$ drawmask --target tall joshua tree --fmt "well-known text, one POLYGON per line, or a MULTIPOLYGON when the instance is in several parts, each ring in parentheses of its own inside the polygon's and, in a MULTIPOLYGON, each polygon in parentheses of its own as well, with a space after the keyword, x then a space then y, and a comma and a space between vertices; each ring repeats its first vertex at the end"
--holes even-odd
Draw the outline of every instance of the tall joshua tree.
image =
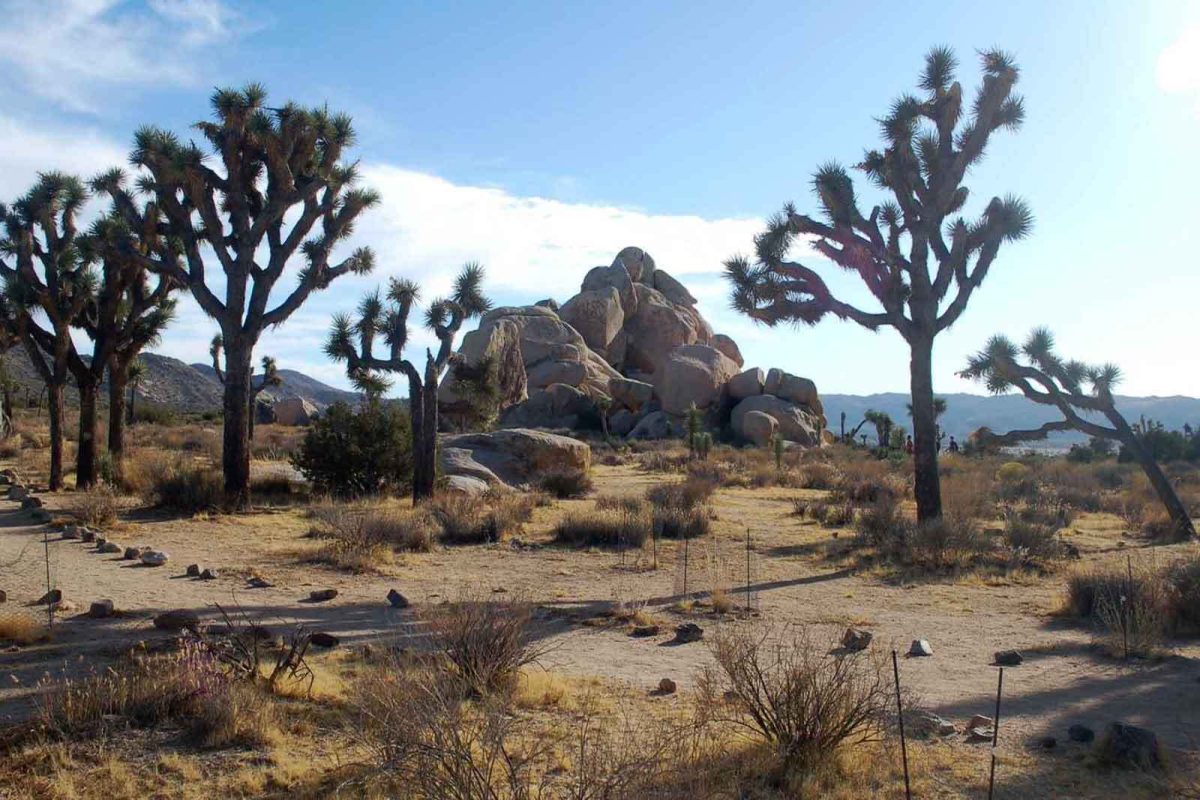
POLYGON ((216 168, 209 166, 199 145, 182 143, 172 132, 148 126, 136 132, 132 161, 151 175, 144 184, 165 216, 168 231, 182 241, 186 267, 164 267, 191 292, 202 309, 219 323, 225 352, 223 467, 227 505, 240 509, 249 506, 249 426, 252 353, 264 329, 284 323, 311 295, 347 273, 365 274, 374 267, 372 251, 362 247, 341 260, 330 262, 334 248, 346 239, 360 213, 378 202, 377 193, 356 187, 357 166, 342 163, 343 151, 355 141, 350 117, 289 104, 273 109, 266 108, 264 88, 251 84, 240 90, 220 89, 211 97, 215 119, 195 125, 214 151, 216 168), (271 292, 298 254, 305 260, 296 283, 278 304, 271 306, 271 292), (221 268, 224 280, 210 281, 203 246, 211 250, 210 260, 221 268))
POLYGON ((3 279, 12 328, 22 340, 34 366, 47 387, 51 452, 49 486, 52 491, 62 488, 65 409, 65 388, 72 372, 80 382, 80 443, 77 465, 77 486, 89 486, 95 477, 96 385, 86 380, 86 367, 71 338, 71 330, 88 304, 95 301, 96 277, 79 253, 76 216, 88 194, 83 182, 75 177, 51 171, 40 175, 35 185, 9 208, 0 207, 6 234, 0 242, 0 275, 3 279), (34 316, 46 318, 45 326, 34 316))
POLYGON ((1196 536, 1196 532, 1188 512, 1154 458, 1134 429, 1116 408, 1112 390, 1122 377, 1119 368, 1112 364, 1092 366, 1073 360, 1064 360, 1055 353, 1053 336, 1046 327, 1034 330, 1020 349, 1004 336, 993 336, 983 350, 969 359, 967 367, 960 373, 963 377, 983 381, 991 392, 998 394, 1015 388, 1031 401, 1056 408, 1063 418, 1048 422, 1036 429, 1016 430, 1003 434, 987 434, 986 443, 1000 446, 1041 439, 1054 431, 1075 430, 1097 438, 1118 441, 1135 457, 1171 518, 1180 539, 1196 536))
POLYGON ((433 495, 436 473, 436 439, 438 427, 438 390, 441 379, 454 354, 455 338, 464 322, 485 312, 491 304, 482 293, 483 270, 477 263, 464 266, 457 278, 451 297, 432 300, 426 312, 425 324, 436 336, 440 343, 436 354, 427 348, 423 371, 403 354, 410 337, 410 315, 419 295, 419 287, 412 281, 392 278, 385 299, 378 290, 362 299, 355 320, 346 314, 335 315, 325 350, 332 359, 346 362, 348 375, 358 388, 369 396, 378 397, 387 387, 387 379, 379 373, 402 373, 408 378, 414 467, 413 476, 413 502, 419 502, 433 495), (375 338, 380 335, 384 338, 386 356, 376 356, 374 351, 375 338))
POLYGON ((86 258, 100 264, 102 280, 94 302, 85 307, 80 323, 93 341, 93 353, 88 365, 88 379, 99 385, 107 368, 109 379, 108 449, 118 473, 123 467, 126 393, 134 363, 145 348, 154 344, 174 317, 177 302, 170 295, 181 286, 168 270, 160 270, 152 282, 145 258, 152 256, 162 263, 180 267, 182 252, 179 240, 163 235, 163 221, 153 202, 138 206, 124 189, 124 176, 120 170, 113 170, 93 180, 92 189, 99 193, 107 193, 113 201, 109 212, 94 223, 86 236, 81 237, 81 250, 86 258))
POLYGON ((1007 54, 997 51, 982 52, 983 81, 969 110, 963 108, 963 88, 954 78, 956 59, 951 49, 939 48, 929 52, 920 81, 923 96, 903 95, 881 121, 884 149, 867 151, 857 168, 890 197, 863 216, 850 174, 833 162, 818 169, 812 182, 825 217, 820 220, 800 213, 789 203, 755 239, 755 259, 736 257, 725 263, 735 309, 769 326, 784 322, 815 324, 829 314, 873 330, 893 326, 909 345, 915 452, 915 496, 921 521, 941 516, 931 358, 935 337, 956 322, 987 274, 1003 242, 1025 237, 1032 224, 1031 213, 1019 198, 993 198, 974 222, 958 216, 969 195, 963 182, 969 168, 982 158, 991 137, 999 128, 1016 129, 1024 118, 1023 100, 1013 93, 1019 68, 1007 54), (872 295, 879 310, 865 310, 835 297, 820 272, 789 258, 789 250, 799 236, 809 240, 817 253, 841 268, 856 273, 872 295))
MULTIPOLYGON (((248 421, 248 438, 253 442, 258 397, 265 388, 272 387, 278 387, 283 383, 283 379, 278 373, 277 362, 272 356, 264 356, 261 361, 262 372, 257 381, 251 372, 250 381, 251 386, 249 399, 250 411, 248 421)), ((221 365, 221 357, 223 346, 223 336, 218 333, 214 337, 210 345, 210 355, 212 359, 212 367, 219 382, 224 385, 226 381, 226 374, 221 365)))

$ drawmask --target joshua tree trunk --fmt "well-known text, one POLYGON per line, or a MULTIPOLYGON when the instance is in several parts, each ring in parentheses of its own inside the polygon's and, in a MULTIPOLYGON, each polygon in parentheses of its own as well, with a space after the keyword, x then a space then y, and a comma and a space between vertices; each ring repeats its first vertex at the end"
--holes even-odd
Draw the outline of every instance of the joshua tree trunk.
POLYGON ((129 381, 129 362, 122 363, 115 358, 110 361, 109 374, 109 406, 107 447, 113 463, 113 468, 118 478, 123 474, 124 444, 124 433, 126 421, 126 392, 129 381))
POLYGON ((76 488, 81 489, 90 489, 97 483, 97 465, 96 461, 98 432, 97 405, 98 386, 93 380, 79 381, 80 405, 79 432, 76 465, 76 488))
POLYGON ((4 431, 4 437, 7 438, 13 433, 14 428, 13 424, 14 420, 13 402, 12 391, 10 386, 6 384, 3 388, 2 393, 2 406, 0 406, 0 415, 2 415, 4 423, 3 427, 4 431))
POLYGON ((937 462, 937 427, 932 382, 932 358, 933 336, 917 336, 911 343, 911 386, 914 456, 914 492, 917 508, 918 522, 939 518, 942 513, 939 476, 937 462))
POLYGON ((414 498, 426 499, 433 498, 437 473, 436 461, 438 418, 438 402, 437 398, 439 379, 437 366, 433 358, 429 356, 423 388, 423 417, 421 435, 419 442, 419 457, 422 463, 420 488, 414 485, 414 498))
POLYGON ((1156 494, 1164 506, 1173 523, 1179 539, 1185 539, 1197 536, 1188 511, 1154 458, 1125 420, 1119 413, 1105 414, 1118 433, 1121 442, 1139 463, 1156 494))
POLYGON ((50 445, 50 468, 48 485, 50 491, 57 491, 63 488, 63 439, 65 422, 64 386, 61 382, 47 386, 50 445))
POLYGON ((226 500, 234 511, 249 508, 250 451, 249 442, 249 405, 251 394, 250 379, 252 346, 240 338, 226 337, 226 366, 223 401, 224 423, 223 450, 223 466, 226 500))
POLYGON ((415 505, 432 494, 423 494, 426 483, 424 474, 426 466, 422 453, 422 445, 424 438, 425 414, 424 394, 420 379, 415 370, 409 374, 409 402, 411 433, 411 455, 413 462, 412 487, 412 500, 415 505))

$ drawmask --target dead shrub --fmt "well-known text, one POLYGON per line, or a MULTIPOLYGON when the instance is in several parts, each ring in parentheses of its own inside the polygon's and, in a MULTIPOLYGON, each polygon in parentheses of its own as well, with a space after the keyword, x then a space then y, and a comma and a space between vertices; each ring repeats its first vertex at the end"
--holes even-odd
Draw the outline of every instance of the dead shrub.
POLYGON ((1064 550, 1061 540, 1057 537, 1057 528, 1049 525, 1024 521, 1016 515, 1011 514, 1007 517, 1003 536, 1004 542, 1010 553, 1010 560, 1025 566, 1042 565, 1049 561, 1062 557, 1064 550))
POLYGON ((646 508, 598 508, 592 511, 571 511, 558 521, 554 529, 554 538, 557 543, 578 547, 628 548, 641 548, 650 536, 653 522, 646 508))
POLYGON ((393 551, 428 552, 433 549, 437 526, 430 514, 422 509, 414 510, 391 508, 378 503, 362 502, 345 504, 333 503, 311 507, 310 513, 318 521, 310 534, 330 541, 319 550, 313 560, 355 572, 371 572, 393 562, 393 551))
POLYGON ((772 748, 777 764, 777 776, 788 784, 830 763, 840 748, 878 739, 887 719, 891 695, 883 664, 870 652, 847 655, 835 654, 832 645, 813 641, 805 627, 788 627, 756 631, 727 629, 716 634, 710 647, 717 666, 704 668, 698 683, 702 711, 710 721, 739 727, 772 748))
POLYGON ((709 501, 717 486, 715 482, 705 478, 691 475, 682 481, 661 483, 646 490, 646 499, 657 507, 684 510, 688 510, 703 505, 709 501))
POLYGON ((44 623, 30 614, 20 611, 0 613, 0 642, 6 642, 19 645, 26 645, 49 640, 50 636, 50 631, 44 623))
POLYGON ((654 451, 638 453, 637 460, 642 470, 650 472, 684 472, 694 463, 689 453, 685 451, 652 450, 654 451))
POLYGON ((118 499, 113 489, 107 486, 100 486, 77 494, 71 499, 70 512, 78 522, 89 526, 100 527, 107 527, 116 522, 119 510, 118 499))
POLYGON ((218 470, 199 464, 181 456, 173 461, 160 463, 160 471, 150 477, 145 500, 158 507, 184 514, 193 514, 219 510, 224 502, 224 483, 222 475, 218 470))
POLYGON ((901 514, 899 505, 893 497, 885 496, 861 510, 856 521, 856 536, 859 545, 879 549, 882 553, 903 551, 907 546, 907 540, 911 532, 911 524, 901 514))
POLYGON ((798 488, 821 490, 828 490, 834 488, 840 476, 838 470, 830 464, 822 462, 813 462, 803 465, 797 472, 796 481, 798 488))
POLYGON ((1200 557, 1195 556, 1171 564, 1166 571, 1166 584, 1171 615, 1170 621, 1173 629, 1177 632, 1195 633, 1200 632, 1200 557))
POLYGON ((711 529, 711 519, 706 507, 683 508, 667 506, 655 507, 653 514, 653 529, 657 538, 676 539, 690 539, 707 535, 711 529))
POLYGON ((969 565, 978 557, 988 553, 992 548, 990 540, 979 529, 973 520, 945 516, 941 518, 915 524, 909 539, 909 547, 904 559, 911 563, 933 569, 962 568, 969 565))
POLYGON ((1064 608, 1068 614, 1091 621, 1108 650, 1115 655, 1123 655, 1128 647, 1129 654, 1150 655, 1157 651, 1171 622, 1170 592, 1165 580, 1165 570, 1129 563, 1124 565, 1112 564, 1079 570, 1068 578, 1064 608))
POLYGON ((565 499, 581 497, 589 493, 593 487, 593 481, 587 471, 581 470, 557 470, 542 474, 538 480, 539 487, 545 492, 558 499, 565 499))
POLYGON ((447 495, 438 498, 428 506, 440 529, 440 541, 445 544, 454 545, 487 544, 500 541, 503 537, 520 532, 524 524, 532 518, 536 500, 535 496, 506 491, 490 490, 477 498, 464 495, 447 495))
POLYGON ((534 606, 522 600, 486 601, 471 597, 434 607, 422 615, 429 629, 432 646, 445 657, 462 690, 459 695, 482 696, 507 693, 514 687, 520 670, 533 663, 546 652, 546 647, 535 642, 530 631, 534 606))
POLYGON ((631 514, 641 514, 648 513, 648 506, 646 501, 640 497, 619 495, 602 495, 595 499, 594 508, 599 511, 621 511, 631 514))
POLYGON ((843 465, 842 473, 835 482, 831 492, 831 500, 861 504, 874 503, 884 498, 898 499, 904 495, 904 488, 900 478, 892 472, 888 462, 860 460, 843 465))
POLYGON ((841 503, 833 503, 822 501, 809 501, 798 499, 793 502, 793 513, 799 516, 810 518, 825 527, 837 528, 847 526, 855 521, 855 509, 853 505, 847 502, 841 503))
POLYGON ((942 505, 945 512, 963 518, 990 520, 996 517, 996 507, 993 501, 994 483, 990 476, 982 470, 958 470, 941 478, 942 505))

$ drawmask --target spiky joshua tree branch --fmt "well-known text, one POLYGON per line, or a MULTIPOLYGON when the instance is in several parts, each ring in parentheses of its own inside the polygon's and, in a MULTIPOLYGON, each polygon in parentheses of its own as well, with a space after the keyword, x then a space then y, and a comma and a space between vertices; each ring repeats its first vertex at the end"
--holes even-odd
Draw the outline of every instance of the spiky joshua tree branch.
POLYGON ((1016 389, 1033 402, 1056 408, 1062 418, 1048 422, 1035 429, 1010 431, 1004 434, 984 434, 984 444, 1009 445, 1044 438, 1054 431, 1075 430, 1093 437, 1118 441, 1137 459, 1171 518, 1179 538, 1195 537, 1194 526, 1185 507, 1153 457, 1116 407, 1113 389, 1122 376, 1119 368, 1112 364, 1093 366, 1074 360, 1064 360, 1055 353, 1053 334, 1047 328, 1037 328, 1020 348, 1003 336, 993 336, 983 350, 970 358, 961 376, 983 382, 992 393, 997 394, 1016 389))
POLYGON ((754 259, 739 256, 725 262, 735 310, 772 327, 781 322, 814 324, 829 315, 872 329, 894 327, 909 344, 912 352, 912 395, 915 442, 915 495, 921 520, 941 516, 931 369, 933 339, 958 319, 987 274, 1003 242, 1024 238, 1033 221, 1026 203, 1014 197, 993 198, 973 221, 961 215, 969 196, 963 181, 968 169, 981 160, 993 134, 1002 129, 1016 130, 1025 118, 1022 98, 1012 92, 1020 73, 1011 56, 996 50, 981 53, 983 80, 969 109, 964 109, 963 89, 954 77, 957 61, 951 49, 939 48, 929 52, 920 81, 921 96, 906 94, 896 100, 881 123, 884 148, 868 150, 855 167, 891 197, 864 215, 849 172, 835 162, 819 167, 812 181, 822 212, 820 219, 801 213, 790 203, 768 221, 766 230, 755 238, 754 259), (859 277, 873 298, 874 307, 861 307, 836 297, 821 271, 798 261, 792 253, 798 243, 807 244, 818 256, 859 277))
POLYGON ((423 371, 403 354, 410 340, 410 316, 421 292, 414 281, 392 278, 385 297, 377 290, 362 299, 355 315, 339 314, 334 317, 324 352, 335 360, 344 362, 351 381, 370 398, 377 399, 389 388, 388 374, 403 373, 408 379, 414 465, 413 498, 415 503, 432 496, 436 474, 436 438, 438 426, 438 390, 441 378, 454 356, 454 342, 464 322, 482 314, 491 306, 482 292, 484 273, 481 265, 470 263, 463 267, 448 298, 435 299, 427 306, 424 323, 440 342, 436 353, 427 348, 423 371), (382 337, 382 354, 376 353, 376 339, 382 337))

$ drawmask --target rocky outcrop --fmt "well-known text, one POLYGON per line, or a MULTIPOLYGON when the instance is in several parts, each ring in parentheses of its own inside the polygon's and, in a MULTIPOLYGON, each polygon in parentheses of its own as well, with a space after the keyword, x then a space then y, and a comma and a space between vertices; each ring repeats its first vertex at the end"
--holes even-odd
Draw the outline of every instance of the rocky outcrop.
POLYGON ((764 446, 771 442, 779 428, 779 423, 774 417, 763 411, 751 410, 746 412, 740 421, 740 435, 749 442, 757 445, 764 446))
POLYGON ((704 411, 718 402, 726 384, 737 372, 737 364, 714 347, 696 344, 680 346, 671 352, 655 379, 655 386, 662 404, 662 410, 670 414, 681 415, 687 412, 692 405, 704 411))
POLYGON ((490 486, 525 487, 535 481, 539 475, 550 472, 585 471, 590 468, 590 446, 574 438, 531 429, 513 428, 484 433, 472 433, 442 437, 439 457, 441 472, 453 481, 457 477, 474 480, 458 481, 460 491, 480 480, 490 486))
POLYGON ((627 339, 624 359, 621 366, 627 374, 639 373, 646 376, 654 376, 664 366, 671 352, 680 346, 690 344, 710 344, 712 340, 712 329, 693 307, 675 304, 659 291, 638 283, 635 287, 638 309, 626 320, 625 329, 627 339))
POLYGON ((739 402, 733 409, 730 420, 731 427, 736 435, 751 441, 751 431, 757 435, 759 429, 754 426, 754 421, 749 431, 745 424, 747 416, 752 412, 759 412, 774 419, 778 426, 778 432, 785 440, 807 447, 821 446, 822 419, 805 407, 795 405, 774 395, 764 394, 747 398, 739 402))
POLYGON ((740 400, 763 393, 765 378, 765 372, 760 368, 750 368, 732 377, 726 387, 730 396, 733 400, 740 400))
POLYGON ((304 398, 298 397, 290 397, 275 402, 271 407, 272 414, 275 423, 288 426, 307 426, 318 413, 316 406, 304 398))

